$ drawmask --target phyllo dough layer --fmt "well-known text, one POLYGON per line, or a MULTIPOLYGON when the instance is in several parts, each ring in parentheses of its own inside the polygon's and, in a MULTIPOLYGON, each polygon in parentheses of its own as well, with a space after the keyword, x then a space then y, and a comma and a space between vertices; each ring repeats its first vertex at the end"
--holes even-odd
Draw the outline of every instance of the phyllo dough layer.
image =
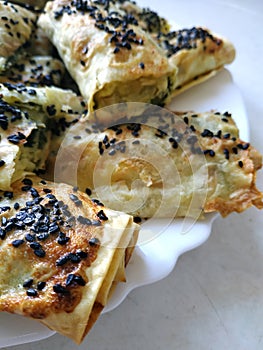
POLYGON ((247 142, 240 140, 238 129, 230 113, 208 112, 199 114, 192 112, 175 114, 155 106, 149 106, 141 116, 106 129, 94 125, 87 121, 81 120, 69 129, 61 145, 56 159, 51 155, 51 164, 55 164, 55 175, 58 180, 70 182, 78 180, 78 185, 82 190, 89 189, 108 206, 115 209, 120 208, 124 211, 143 217, 159 216, 164 217, 198 217, 205 213, 219 211, 223 217, 234 211, 240 212, 253 205, 262 209, 262 194, 256 187, 256 173, 262 166, 262 156, 247 142))
POLYGON ((149 32, 143 29, 139 22, 123 5, 123 1, 99 2, 92 1, 84 2, 64 0, 58 0, 46 3, 45 11, 40 17, 38 23, 57 49, 71 75, 78 85, 81 93, 87 101, 89 111, 119 102, 131 101, 161 103, 167 98, 172 88, 176 69, 169 62, 164 52, 152 38, 149 32))
POLYGON ((118 272, 125 263, 126 249, 130 255, 133 248, 130 243, 135 244, 138 232, 138 225, 134 224, 131 216, 105 208, 102 203, 97 204, 86 195, 67 185, 47 182, 36 177, 28 177, 13 184, 12 191, 1 193, 2 199, 0 209, 0 258, 2 262, 0 269, 0 310, 21 315, 38 320, 54 330, 73 339, 76 343, 80 343, 99 315, 106 303, 113 283, 116 279, 118 272))
POLYGON ((0 72, 6 70, 15 60, 19 55, 19 48, 21 53, 23 46, 29 40, 32 33, 36 25, 36 15, 32 12, 18 5, 15 5, 6 1, 0 1, 0 39, 1 43, 0 48, 0 72))

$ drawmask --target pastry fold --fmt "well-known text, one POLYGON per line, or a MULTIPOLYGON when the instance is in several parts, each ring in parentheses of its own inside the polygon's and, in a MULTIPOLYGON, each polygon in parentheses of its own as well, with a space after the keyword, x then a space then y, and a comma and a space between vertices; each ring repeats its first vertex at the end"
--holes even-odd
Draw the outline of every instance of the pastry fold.
POLYGON ((67 185, 48 182, 34 176, 25 178, 13 184, 12 192, 1 193, 2 198, 0 210, 1 221, 0 232, 0 255, 2 263, 0 270, 0 310, 21 315, 38 320, 50 328, 72 339, 77 343, 81 342, 96 320, 106 303, 112 286, 119 269, 122 268, 126 250, 132 251, 135 245, 131 246, 129 242, 136 243, 139 225, 134 224, 131 216, 105 208, 102 203, 97 204, 86 195, 67 185))
POLYGON ((24 48, 31 36, 31 35, 35 28, 36 24, 36 16, 33 12, 26 9, 18 5, 13 4, 6 1, 0 1, 0 39, 1 43, 0 48, 0 73, 10 67, 22 53, 24 48))
POLYGON ((157 34, 152 34, 154 38, 163 49, 168 57, 170 64, 177 67, 177 73, 175 79, 174 89, 172 93, 169 97, 170 99, 185 90, 206 80, 214 75, 219 70, 226 65, 232 63, 235 57, 235 47, 229 40, 213 32, 206 28, 200 27, 194 27, 190 28, 186 28, 173 31, 167 33, 161 32, 157 34))
POLYGON ((59 60, 54 58, 51 56, 32 56, 19 59, 16 63, 0 76, 0 83, 8 82, 15 83, 22 83, 27 85, 36 86, 60 86, 61 81, 65 70, 63 63, 59 60))
POLYGON ((116 103, 128 101, 162 103, 167 97, 172 89, 176 68, 169 63, 164 51, 153 39, 150 33, 143 29, 138 20, 124 6, 122 1, 114 1, 106 3, 89 1, 83 2, 64 0, 56 0, 46 4, 44 13, 39 16, 38 24, 55 46, 65 65, 72 77, 76 82, 82 95, 87 102, 87 108, 91 112, 95 109, 116 103))
POLYGON ((262 167, 262 156, 247 142, 240 140, 238 129, 230 113, 209 112, 205 113, 173 113, 155 106, 149 106, 141 116, 105 129, 92 124, 88 121, 81 120, 69 129, 66 134, 56 157, 52 156, 50 160, 52 170, 57 180, 70 183, 75 181, 82 190, 88 188, 93 191, 93 195, 103 201, 109 207, 122 210, 136 216, 147 217, 188 217, 199 218, 205 213, 218 211, 223 217, 235 211, 239 213, 253 205, 262 209, 262 194, 256 187, 256 172, 262 167))
MULTIPOLYGON (((67 120, 74 122, 79 116, 84 107, 81 104, 81 99, 75 94, 69 90, 64 90, 54 87, 37 87, 27 86, 21 83, 15 84, 7 82, 0 85, 0 133, 1 137, 0 142, 0 159, 1 163, 0 172, 0 190, 9 190, 13 182, 21 178, 27 173, 43 171, 45 168, 45 164, 50 148, 50 137, 53 123, 51 118, 55 118, 60 128, 64 130, 69 123, 67 120)), ((58 127, 56 133, 60 132, 58 127)))

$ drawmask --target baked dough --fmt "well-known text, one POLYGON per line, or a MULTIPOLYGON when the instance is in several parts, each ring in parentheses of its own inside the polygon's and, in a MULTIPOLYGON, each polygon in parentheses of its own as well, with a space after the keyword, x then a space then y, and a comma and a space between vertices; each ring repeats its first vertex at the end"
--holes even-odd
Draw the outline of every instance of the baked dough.
POLYGON ((0 39, 1 43, 0 48, 0 72, 4 71, 17 59, 22 52, 23 47, 27 42, 29 40, 33 30, 34 30, 36 23, 36 15, 32 12, 18 5, 15 5, 6 1, 0 1, 0 39))
POLYGON ((0 209, 1 223, 0 257, 2 262, 0 269, 0 310, 21 315, 38 320, 50 328, 80 343, 96 320, 106 303, 115 277, 125 258, 125 252, 131 242, 135 243, 137 238, 139 226, 134 224, 131 216, 105 208, 102 204, 96 204, 86 195, 67 185, 47 182, 35 177, 28 177, 13 184, 12 192, 1 193, 2 200, 0 209))
POLYGON ((232 62, 235 57, 235 49, 232 43, 227 39, 213 32, 206 28, 200 27, 194 27, 190 28, 186 28, 166 33, 153 34, 154 39, 156 40, 166 53, 170 63, 178 68, 173 92, 170 96, 170 101, 171 98, 189 88, 206 80, 216 74, 219 69, 232 62))
POLYGON ((55 0, 46 4, 43 14, 39 17, 38 24, 52 42, 56 48, 70 74, 76 82, 82 95, 87 102, 87 107, 90 113, 95 109, 116 103, 128 101, 162 103, 167 97, 173 85, 173 81, 176 71, 175 67, 169 63, 165 53, 153 39, 149 33, 141 28, 136 18, 122 7, 124 1, 107 2, 107 6, 102 2, 84 2, 79 5, 77 1, 63 0, 55 0))
POLYGON ((31 57, 20 58, 16 63, 0 76, 0 83, 7 82, 18 83, 22 83, 27 85, 36 86, 60 86, 61 81, 64 74, 65 69, 63 64, 60 60, 56 59, 51 56, 29 56, 31 57))
POLYGON ((33 111, 27 112, 22 110, 13 104, 11 105, 5 101, 0 96, 0 111, 1 115, 0 120, 0 161, 1 165, 0 170, 0 190, 10 190, 12 183, 18 179, 22 178, 26 172, 30 172, 43 170, 45 166, 45 162, 49 151, 50 137, 50 132, 46 129, 45 120, 46 118, 44 114, 37 113, 37 111, 33 111))
POLYGON ((141 117, 132 119, 127 123, 113 126, 106 130, 97 128, 88 121, 81 120, 67 132, 60 148, 56 159, 51 157, 51 166, 57 181, 76 182, 81 190, 88 189, 109 207, 122 210, 136 216, 145 217, 200 217, 205 213, 218 211, 223 217, 234 211, 240 212, 253 205, 262 209, 262 194, 256 187, 256 172, 262 165, 261 155, 248 143, 240 140, 238 129, 230 113, 209 112, 199 114, 192 112, 175 114, 155 106, 148 106, 141 117))
POLYGON ((51 118, 56 119, 57 124, 62 129, 69 125, 67 120, 74 122, 78 119, 83 107, 81 104, 81 99, 75 94, 69 90, 64 90, 54 87, 29 87, 25 85, 6 82, 0 85, 0 133, 1 137, 0 142, 0 190, 9 190, 12 183, 17 180, 23 177, 25 173, 41 171, 45 170, 45 164, 50 148, 50 130, 57 134, 59 129, 53 130, 51 122, 51 118))

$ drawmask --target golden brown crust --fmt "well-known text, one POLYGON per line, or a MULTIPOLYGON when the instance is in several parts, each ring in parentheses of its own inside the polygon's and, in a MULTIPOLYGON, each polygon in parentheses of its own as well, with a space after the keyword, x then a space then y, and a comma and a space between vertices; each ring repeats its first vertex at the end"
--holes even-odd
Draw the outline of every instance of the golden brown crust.
POLYGON ((211 112, 199 114, 191 112, 174 114, 167 112, 165 116, 148 118, 145 110, 145 116, 140 118, 136 117, 127 124, 121 124, 105 130, 96 131, 89 122, 80 120, 65 137, 56 162, 56 175, 59 179, 70 183, 73 178, 71 169, 77 170, 78 186, 82 189, 90 188, 105 204, 115 209, 119 208, 134 215, 143 217, 162 216, 166 217, 177 216, 186 216, 197 217, 205 212, 218 211, 224 216, 234 211, 240 212, 253 205, 262 209, 262 193, 256 189, 256 173, 262 164, 262 156, 248 143, 240 140, 238 129, 230 113, 211 112), (73 145, 72 140, 74 136, 81 136, 73 145), (137 122, 143 119, 143 125, 137 122), (90 130, 88 136, 84 130, 90 130))
POLYGON ((154 35, 154 38, 164 50, 169 58, 169 62, 178 68, 173 92, 170 96, 170 99, 176 95, 197 84, 206 80, 215 74, 224 66, 231 63, 235 57, 235 49, 232 43, 227 39, 219 35, 214 33, 206 28, 199 27, 182 29, 165 34, 154 35))
POLYGON ((16 182, 13 186, 12 191, 3 193, 4 199, 1 203, 1 242, 0 256, 4 263, 0 270, 1 275, 0 284, 0 310, 23 315, 31 318, 38 319, 52 329, 70 337, 79 343, 93 323, 104 306, 119 265, 123 261, 125 252, 134 233, 137 229, 130 216, 112 211, 91 201, 86 194, 79 192, 70 186, 46 182, 36 177, 28 177, 24 180, 16 182))
POLYGON ((28 85, 37 86, 60 86, 61 80, 63 76, 65 69, 63 64, 59 59, 55 59, 51 56, 32 56, 23 58, 16 60, 18 61, 11 66, 3 75, 0 75, 0 83, 10 82, 15 84, 20 83, 28 85))
POLYGON ((109 3, 109 9, 102 5, 96 3, 94 12, 87 10, 84 4, 80 11, 70 0, 57 0, 52 2, 48 2, 45 8, 45 13, 40 16, 38 23, 56 47, 68 70, 77 83, 83 96, 87 100, 88 108, 91 113, 94 109, 122 101, 135 101, 148 102, 156 100, 160 102, 166 98, 175 73, 174 67, 170 65, 166 56, 159 46, 154 42, 149 33, 145 32, 131 15, 129 20, 126 12, 122 9, 119 1, 109 3), (99 16, 107 18, 106 22, 100 22, 99 16), (70 10, 64 11, 68 5, 70 10), (115 10, 115 15, 109 14, 115 10))
POLYGON ((20 47, 28 41, 35 26, 36 15, 30 11, 22 7, 5 1, 0 1, 0 15, 1 19, 0 26, 0 37, 1 41, 0 52, 0 72, 6 69, 6 65, 9 59, 12 58, 20 47))

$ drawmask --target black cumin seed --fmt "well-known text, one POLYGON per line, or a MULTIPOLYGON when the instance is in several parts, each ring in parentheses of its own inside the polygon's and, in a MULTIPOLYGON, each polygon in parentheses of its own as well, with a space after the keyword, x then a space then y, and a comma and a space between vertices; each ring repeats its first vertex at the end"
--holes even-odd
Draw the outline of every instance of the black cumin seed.
POLYGON ((42 281, 41 281, 37 283, 37 289, 40 291, 44 289, 46 285, 46 282, 42 281))
POLYGON ((223 138, 225 139, 229 139, 231 135, 229 134, 231 133, 228 133, 224 134, 223 138))
POLYGON ((47 239, 49 236, 49 234, 47 233, 41 233, 43 234, 39 234, 38 233, 37 238, 39 241, 43 241, 47 239))
POLYGON ((69 256, 71 262, 74 263, 79 263, 81 260, 80 256, 78 254, 70 253, 69 256))
POLYGON ((28 296, 32 297, 36 297, 38 295, 37 290, 33 288, 29 288, 26 293, 27 293, 28 296))
POLYGON ((4 197, 10 199, 14 198, 13 197, 13 192, 9 191, 5 191, 4 193, 4 197))
POLYGON ((35 240, 36 239, 34 235, 30 234, 26 234, 25 236, 25 240, 28 242, 34 242, 35 240))
POLYGON ((62 266, 67 263, 70 259, 71 258, 67 255, 66 255, 62 257, 58 259, 57 258, 56 265, 57 266, 62 266))
POLYGON ((95 237, 91 238, 89 241, 89 245, 92 246, 96 246, 100 244, 100 241, 95 237))
POLYGON ((136 223, 141 223, 142 221, 143 220, 139 217, 137 216, 133 218, 133 221, 136 223))
POLYGON ((22 183, 25 185, 32 186, 33 184, 32 180, 27 178, 26 178, 22 180, 22 183))
POLYGON ((1 240, 5 239, 6 235, 6 231, 2 228, 0 226, 0 239, 3 239, 1 240))
POLYGON ((211 130, 206 129, 205 128, 201 134, 202 137, 213 137, 214 136, 213 132, 209 131, 211 130))
POLYGON ((17 210, 18 210, 20 206, 18 202, 17 201, 14 205, 14 209, 17 210))
POLYGON ((57 239, 57 243, 60 245, 65 245, 70 239, 71 238, 66 236, 64 237, 60 237, 57 239))
POLYGON ((57 233, 59 230, 59 226, 56 224, 52 224, 54 225, 50 225, 49 228, 48 233, 51 234, 57 233))
POLYGON ((234 154, 238 154, 238 148, 237 147, 233 147, 232 150, 234 154))
POLYGON ((183 119, 186 124, 188 125, 189 121, 188 117, 184 117, 183 119))
POLYGON ((206 150, 202 153, 206 154, 204 155, 208 154, 212 157, 216 156, 215 155, 215 152, 213 150, 209 149, 207 150, 206 150))
POLYGON ((92 193, 91 189, 87 188, 86 189, 85 191, 88 196, 90 196, 92 193))
POLYGON ((239 149, 246 150, 249 148, 250 144, 248 143, 244 144, 238 144, 237 146, 239 149))
POLYGON ((80 63, 84 68, 86 64, 85 61, 81 60, 80 63))
POLYGON ((30 185, 26 185, 26 186, 21 187, 21 190, 24 192, 26 192, 30 190, 31 188, 31 186, 30 185))
POLYGON ((18 239, 13 241, 12 242, 13 247, 17 248, 23 244, 24 242, 24 240, 22 239, 18 239))
POLYGON ((80 215, 79 217, 78 215, 77 221, 84 225, 91 225, 92 221, 91 223, 91 220, 80 215))
POLYGON ((120 48, 119 47, 115 47, 113 51, 114 54, 117 54, 120 50, 120 48))
POLYGON ((139 65, 141 69, 144 69, 145 67, 145 65, 142 61, 139 65))
POLYGON ((23 286, 24 288, 28 288, 32 286, 33 282, 33 278, 31 278, 27 280, 23 283, 23 286))
POLYGON ((55 108, 55 105, 50 105, 46 107, 47 112, 50 116, 54 116, 56 113, 57 112, 55 108))
POLYGON ((40 244, 37 242, 33 242, 31 243, 30 244, 30 248, 34 250, 37 249, 41 249, 42 248, 40 244))
POLYGON ((30 191, 33 198, 35 198, 39 197, 38 191, 34 188, 31 188, 30 191))
POLYGON ((86 284, 85 280, 79 275, 75 275, 74 279, 74 283, 75 282, 80 286, 84 287, 86 284))
POLYGON ((79 249, 76 253, 77 256, 81 259, 86 259, 88 257, 88 253, 80 250, 79 249))
POLYGON ((4 166, 6 163, 4 160, 0 160, 0 167, 4 166))
POLYGON ((97 214, 98 218, 102 220, 107 221, 108 219, 108 218, 105 214, 103 210, 100 210, 97 214))
POLYGON ((224 151, 223 151, 226 159, 228 160, 229 158, 229 153, 228 149, 224 149, 224 151))
POLYGON ((6 232, 8 232, 12 231, 14 227, 14 223, 13 222, 9 222, 6 224, 5 231, 6 232))
POLYGON ((238 164, 241 169, 243 166, 243 162, 241 161, 239 161, 238 164))
POLYGON ((4 207, 0 207, 0 213, 2 213, 10 210, 12 208, 8 206, 2 206, 4 207))
POLYGON ((44 187, 43 192, 47 194, 52 192, 53 191, 47 188, 45 188, 44 187))
POLYGON ((67 277, 66 282, 66 286, 68 286, 74 283, 74 281, 75 275, 73 274, 69 274, 67 277))
POLYGON ((55 284, 53 287, 53 291, 58 294, 68 294, 69 292, 67 289, 60 284, 55 284))
POLYGON ((45 257, 46 254, 44 250, 42 248, 40 249, 36 249, 34 250, 34 254, 39 257, 45 257))

